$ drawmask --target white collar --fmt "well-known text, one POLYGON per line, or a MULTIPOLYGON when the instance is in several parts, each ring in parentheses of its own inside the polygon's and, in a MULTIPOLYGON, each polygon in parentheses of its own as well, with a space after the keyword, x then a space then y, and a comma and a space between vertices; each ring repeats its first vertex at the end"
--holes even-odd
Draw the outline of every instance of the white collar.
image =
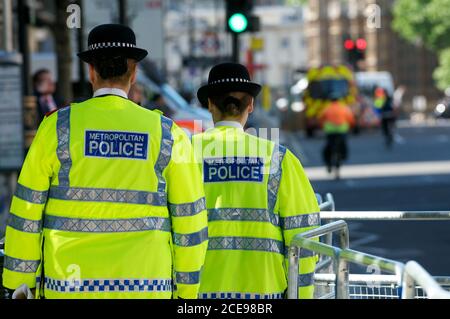
POLYGON ((123 98, 128 99, 128 96, 126 92, 121 89, 115 88, 101 88, 95 91, 93 96, 94 98, 97 97, 107 95, 115 95, 123 98))
POLYGON ((217 122, 215 125, 216 128, 221 127, 232 127, 243 130, 243 126, 239 122, 235 121, 219 121, 221 122, 217 122))

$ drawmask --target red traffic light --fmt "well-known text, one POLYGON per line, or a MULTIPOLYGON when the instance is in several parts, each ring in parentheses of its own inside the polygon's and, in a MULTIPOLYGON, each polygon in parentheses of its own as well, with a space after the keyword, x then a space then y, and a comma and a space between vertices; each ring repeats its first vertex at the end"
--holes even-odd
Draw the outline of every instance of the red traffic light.
POLYGON ((356 41, 356 45, 357 49, 362 51, 367 49, 367 41, 364 39, 361 38, 356 41))
POLYGON ((344 45, 345 49, 349 51, 354 49, 355 48, 355 44, 353 40, 349 39, 347 39, 346 41, 345 39, 344 45))

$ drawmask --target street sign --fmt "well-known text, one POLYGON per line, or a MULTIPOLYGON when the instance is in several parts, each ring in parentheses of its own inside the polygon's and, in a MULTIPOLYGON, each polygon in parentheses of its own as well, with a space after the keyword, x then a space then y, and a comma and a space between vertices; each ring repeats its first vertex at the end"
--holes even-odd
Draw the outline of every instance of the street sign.
POLYGON ((24 155, 23 144, 24 146, 23 129, 22 97, 21 58, 19 54, 0 53, 0 145, 0 170, 14 170, 18 169, 22 166, 24 155))
POLYGON ((210 54, 217 55, 220 49, 221 44, 218 36, 217 33, 211 32, 205 32, 201 41, 200 42, 200 46, 204 54, 210 54))
POLYGON ((252 37, 251 40, 251 49, 254 51, 260 51, 264 50, 264 39, 259 37, 252 37))
POLYGON ((270 111, 272 107, 272 99, 271 90, 269 86, 268 85, 264 85, 262 89, 262 106, 265 111, 270 111))

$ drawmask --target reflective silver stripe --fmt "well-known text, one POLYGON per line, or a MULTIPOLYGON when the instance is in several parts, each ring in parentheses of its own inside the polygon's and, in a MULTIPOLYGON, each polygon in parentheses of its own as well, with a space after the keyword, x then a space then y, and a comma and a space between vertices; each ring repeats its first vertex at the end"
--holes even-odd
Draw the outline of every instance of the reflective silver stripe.
POLYGON ((310 273, 308 274, 302 274, 298 276, 298 287, 308 287, 314 285, 314 273, 310 273))
POLYGON ((36 191, 26 187, 20 184, 17 184, 17 186, 16 191, 14 195, 19 198, 25 201, 36 204, 45 204, 47 200, 48 192, 49 191, 36 191))
POLYGON ((284 293, 265 294, 247 293, 225 292, 216 292, 214 293, 203 293, 199 294, 199 299, 283 299, 284 293))
POLYGON ((273 213, 266 209, 237 208, 221 208, 217 209, 208 209, 208 218, 209 222, 220 221, 246 221, 263 222, 267 222, 277 226, 279 225, 279 216, 273 213))
POLYGON ((197 272, 176 272, 176 283, 179 284, 198 284, 200 279, 200 273, 199 271, 197 272))
POLYGON ((286 148, 280 145, 275 145, 275 147, 272 155, 270 171, 268 182, 268 205, 269 211, 274 211, 277 199, 280 182, 282 174, 282 162, 285 156, 286 152, 286 148))
POLYGON ((208 250, 249 250, 270 252, 275 253, 284 254, 284 243, 281 241, 270 239, 262 238, 240 237, 210 237, 209 240, 208 250))
POLYGON ((40 233, 40 232, 42 228, 42 221, 38 221, 26 219, 20 217, 11 213, 10 213, 8 222, 8 226, 22 232, 33 233, 40 233))
POLYGON ((174 244, 178 246, 188 247, 189 246, 194 246, 198 245, 202 243, 208 239, 208 229, 207 227, 196 233, 188 234, 182 234, 174 233, 173 236, 174 244))
POLYGON ((71 110, 70 106, 58 111, 57 128, 58 145, 57 148, 57 156, 59 160, 61 165, 58 177, 60 187, 61 186, 70 186, 69 176, 72 164, 70 153, 70 116, 71 110))
POLYGON ((320 226, 320 214, 318 213, 314 213, 312 214, 308 214, 295 216, 291 217, 281 218, 281 226, 283 230, 290 230, 300 228, 319 226, 320 226))
POLYGON ((49 198, 63 200, 97 202, 109 202, 133 204, 146 204, 156 206, 167 206, 167 198, 166 193, 156 193, 141 191, 108 189, 86 188, 75 188, 55 186, 50 188, 49 198))
POLYGON ((206 209, 206 203, 205 198, 202 198, 197 201, 193 203, 181 204, 169 204, 169 210, 172 216, 175 217, 181 217, 194 216, 200 213, 204 210, 206 209))
POLYGON ((44 279, 45 285, 45 289, 61 293, 80 293, 78 292, 89 293, 93 292, 96 293, 103 292, 107 293, 114 292, 172 292, 172 279, 97 279, 59 280, 47 277, 44 279))
POLYGON ((25 273, 36 273, 37 270, 40 263, 40 261, 38 260, 24 260, 10 257, 10 256, 5 255, 4 258, 4 263, 3 267, 11 271, 25 273))
POLYGON ((160 150, 159 154, 158 159, 155 165, 155 172, 157 176, 158 180, 158 192, 165 192, 166 184, 165 178, 163 176, 163 172, 169 163, 171 158, 173 142, 173 138, 172 136, 171 129, 174 123, 169 119, 163 116, 161 116, 162 137, 161 142, 160 150))
POLYGON ((171 230, 171 224, 169 219, 165 218, 150 217, 148 218, 124 219, 112 219, 108 220, 102 219, 81 219, 52 216, 46 215, 44 222, 44 228, 54 230, 59 230, 73 232, 107 233, 126 232, 133 232, 155 230, 170 232, 171 230))

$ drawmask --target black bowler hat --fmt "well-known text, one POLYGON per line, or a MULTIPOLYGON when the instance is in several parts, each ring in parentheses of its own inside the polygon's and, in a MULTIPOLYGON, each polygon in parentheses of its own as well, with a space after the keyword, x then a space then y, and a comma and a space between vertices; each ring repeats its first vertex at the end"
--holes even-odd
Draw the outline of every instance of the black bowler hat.
POLYGON ((78 53, 78 57, 85 62, 90 63, 92 59, 98 56, 114 56, 116 55, 121 56, 139 61, 145 58, 148 53, 146 50, 136 47, 136 36, 132 29, 126 26, 118 24, 104 24, 96 27, 89 33, 88 40, 88 50, 78 53))
POLYGON ((246 67, 240 64, 234 63, 223 63, 213 67, 209 74, 208 84, 200 88, 197 93, 197 96, 200 102, 204 107, 208 107, 208 98, 215 95, 224 94, 230 92, 245 92, 255 97, 260 93, 261 89, 260 85, 251 81, 249 73, 246 67))

